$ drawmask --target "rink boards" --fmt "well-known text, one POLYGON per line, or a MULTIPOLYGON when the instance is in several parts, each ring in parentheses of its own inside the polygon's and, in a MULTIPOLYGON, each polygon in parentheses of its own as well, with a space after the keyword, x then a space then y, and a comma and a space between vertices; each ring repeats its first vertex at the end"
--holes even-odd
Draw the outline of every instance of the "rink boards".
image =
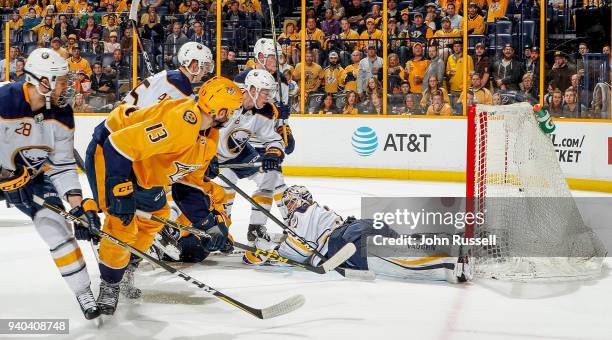
MULTIPOLYGON (((466 120, 462 117, 363 117, 345 116, 304 115, 291 117, 291 127, 296 140, 296 150, 284 161, 284 172, 289 175, 300 176, 356 177, 463 182, 465 177, 466 133, 466 120)), ((612 192, 612 122, 585 120, 557 119, 557 129, 551 137, 561 166, 571 188, 577 190, 612 192)), ((79 152, 84 153, 94 127, 105 118, 105 114, 77 114, 75 146, 79 152)))

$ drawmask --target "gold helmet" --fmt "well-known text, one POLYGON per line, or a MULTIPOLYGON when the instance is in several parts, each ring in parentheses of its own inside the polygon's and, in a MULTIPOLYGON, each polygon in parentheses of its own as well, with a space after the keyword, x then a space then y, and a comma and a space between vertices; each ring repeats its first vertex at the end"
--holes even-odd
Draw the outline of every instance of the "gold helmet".
POLYGON ((242 105, 243 96, 239 87, 232 81, 226 78, 215 76, 203 84, 200 89, 199 92, 198 104, 202 110, 214 117, 218 113, 223 110, 227 110, 227 117, 230 118, 234 111, 242 105))

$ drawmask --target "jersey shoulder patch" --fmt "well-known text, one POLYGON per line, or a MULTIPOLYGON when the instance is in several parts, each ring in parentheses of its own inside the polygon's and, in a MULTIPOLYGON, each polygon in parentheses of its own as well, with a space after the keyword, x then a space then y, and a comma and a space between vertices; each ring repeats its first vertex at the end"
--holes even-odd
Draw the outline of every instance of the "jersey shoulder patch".
POLYGON ((177 70, 170 70, 172 71, 167 71, 166 76, 167 82, 175 87, 186 96, 191 96, 193 93, 193 87, 190 81, 181 71, 177 70))

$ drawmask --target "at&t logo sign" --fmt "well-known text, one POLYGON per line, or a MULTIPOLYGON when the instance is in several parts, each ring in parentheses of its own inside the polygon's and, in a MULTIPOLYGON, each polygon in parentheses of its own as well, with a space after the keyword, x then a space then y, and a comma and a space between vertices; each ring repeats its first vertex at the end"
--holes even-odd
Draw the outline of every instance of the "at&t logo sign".
POLYGON ((358 128, 353 132, 351 140, 351 144, 354 150, 358 155, 363 156, 369 156, 373 154, 376 150, 378 146, 378 139, 377 135, 375 131, 369 127, 364 126, 358 128))

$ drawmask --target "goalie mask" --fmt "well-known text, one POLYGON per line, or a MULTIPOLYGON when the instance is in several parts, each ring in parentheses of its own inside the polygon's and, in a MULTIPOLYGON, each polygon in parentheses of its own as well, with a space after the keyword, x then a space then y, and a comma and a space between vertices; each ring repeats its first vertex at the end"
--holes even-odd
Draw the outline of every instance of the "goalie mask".
POLYGON ((312 195, 305 186, 293 185, 286 189, 282 196, 281 201, 287 210, 287 215, 289 219, 291 218, 296 211, 302 211, 314 203, 312 195))
POLYGON ((36 86, 37 92, 45 98, 45 107, 50 110, 52 104, 60 107, 64 107, 70 104, 74 95, 74 90, 72 87, 73 78, 69 71, 68 62, 56 52, 51 49, 45 48, 39 48, 31 52, 25 63, 24 69, 26 82, 36 86), (48 91, 44 94, 40 89, 45 87, 48 91))
POLYGON ((214 66, 212 54, 209 48, 200 43, 194 42, 187 42, 180 47, 177 57, 179 64, 185 68, 193 77, 195 77, 200 74, 203 70, 207 73, 211 74, 214 70, 214 66), (189 67, 193 60, 196 60, 198 64, 198 72, 195 73, 190 70, 189 67))

